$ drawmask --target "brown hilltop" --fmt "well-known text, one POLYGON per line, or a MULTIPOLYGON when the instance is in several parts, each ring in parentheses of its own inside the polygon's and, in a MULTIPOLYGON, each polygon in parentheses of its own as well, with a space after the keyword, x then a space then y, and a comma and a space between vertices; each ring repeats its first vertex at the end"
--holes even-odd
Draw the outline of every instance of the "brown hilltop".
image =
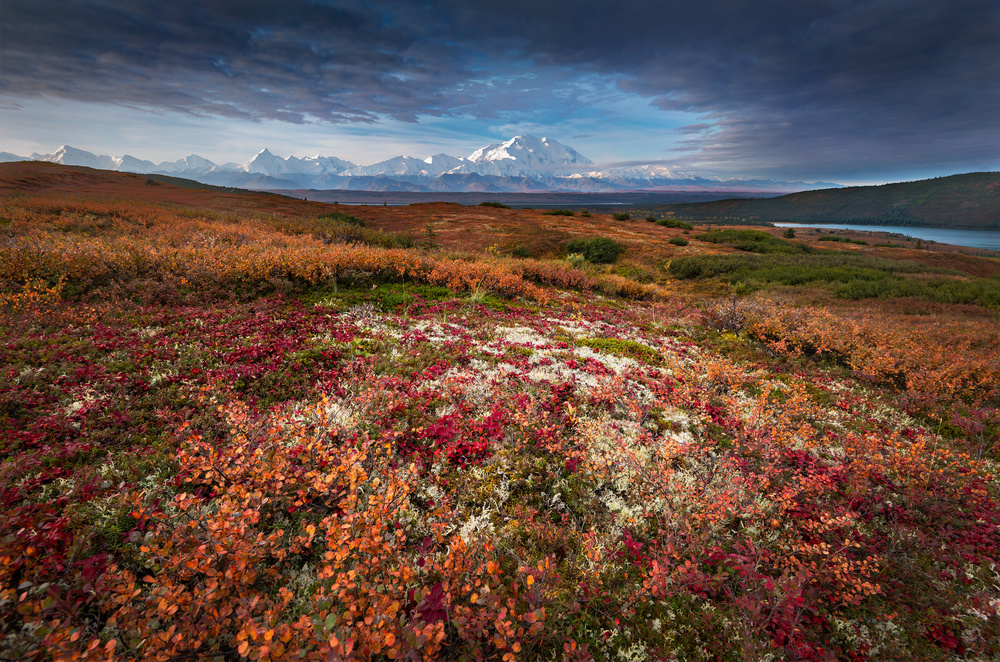
POLYGON ((231 211, 258 210, 293 215, 321 214, 329 205, 310 203, 272 194, 217 187, 178 178, 101 170, 78 166, 68 166, 45 162, 26 161, 22 162, 0 163, 0 200, 21 194, 35 197, 128 200, 231 211))

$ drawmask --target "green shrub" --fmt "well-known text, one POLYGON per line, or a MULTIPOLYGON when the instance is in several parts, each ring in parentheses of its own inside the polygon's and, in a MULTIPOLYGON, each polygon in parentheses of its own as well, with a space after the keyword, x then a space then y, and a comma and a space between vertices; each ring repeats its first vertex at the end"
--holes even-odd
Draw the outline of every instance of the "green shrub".
POLYGON ((575 216, 575 213, 573 211, 564 209, 554 209, 542 212, 544 215, 563 216, 575 216))
POLYGON ((486 201, 479 203, 479 206, 490 207, 504 209, 510 209, 510 206, 496 201, 486 201))
POLYGON ((917 297, 941 303, 974 305, 1000 310, 1000 278, 946 277, 916 280, 906 276, 914 274, 948 274, 959 277, 959 272, 931 267, 912 262, 880 258, 844 252, 804 255, 703 255, 672 259, 669 268, 672 275, 680 279, 719 278, 731 284, 737 292, 744 294, 761 289, 771 283, 793 286, 811 285, 826 285, 839 298, 858 300, 876 298, 917 297))
POLYGON ((791 239, 795 238, 795 232, 793 228, 789 227, 785 231, 782 235, 784 238, 791 239))
POLYGON ((582 216, 580 217, 585 217, 589 218, 592 216, 590 212, 588 211, 581 211, 580 215, 582 216))
POLYGON ((689 231, 694 228, 691 224, 672 218, 666 218, 656 221, 657 225, 666 227, 677 228, 689 231))
POLYGON ((519 258, 529 258, 532 256, 532 252, 526 247, 522 245, 513 248, 512 255, 519 258))
POLYGON ((682 237, 675 237, 670 239, 668 243, 678 246, 685 246, 689 244, 688 240, 682 237))
POLYGON ((835 295, 839 298, 855 300, 875 298, 888 298, 894 291, 893 284, 889 279, 884 278, 864 279, 856 279, 837 285, 834 289, 835 295))
POLYGON ((337 211, 318 217, 322 220, 327 220, 354 226, 361 227, 365 227, 365 222, 361 219, 355 216, 337 211))
POLYGON ((861 240, 853 240, 845 237, 837 236, 826 236, 822 237, 818 237, 818 241, 836 242, 845 243, 850 243, 867 246, 868 242, 861 240))
POLYGON ((587 239, 576 239, 569 242, 566 247, 567 253, 572 254, 576 253, 581 254, 590 262, 600 264, 609 264, 615 262, 625 249, 621 244, 611 239, 602 237, 587 239))
POLYGON ((613 219, 617 221, 631 220, 630 214, 626 212, 613 212, 613 219))
POLYGON ((654 222, 654 224, 657 220, 655 216, 651 215, 648 215, 645 220, 648 222, 654 222))
POLYGON ((792 243, 782 239, 776 238, 765 232, 752 230, 713 230, 695 236, 696 239, 713 243, 731 245, 740 250, 756 253, 789 253, 814 252, 812 248, 806 244, 792 243))
POLYGON ((892 260, 844 252, 802 255, 703 255, 680 258, 671 262, 670 270, 676 277, 685 279, 723 277, 732 283, 753 280, 764 282, 777 282, 788 285, 798 285, 813 282, 833 282, 844 283, 857 279, 870 279, 907 273, 917 273, 932 270, 922 265, 911 262, 892 260))

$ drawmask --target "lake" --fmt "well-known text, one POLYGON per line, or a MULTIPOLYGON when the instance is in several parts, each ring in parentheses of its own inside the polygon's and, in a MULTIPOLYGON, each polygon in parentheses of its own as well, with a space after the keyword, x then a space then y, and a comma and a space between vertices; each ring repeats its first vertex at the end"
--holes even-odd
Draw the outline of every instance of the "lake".
POLYGON ((996 251, 1000 251, 1000 230, 961 229, 926 227, 839 224, 807 224, 776 222, 773 224, 778 227, 839 229, 846 230, 880 232, 894 233, 914 238, 946 244, 996 251))

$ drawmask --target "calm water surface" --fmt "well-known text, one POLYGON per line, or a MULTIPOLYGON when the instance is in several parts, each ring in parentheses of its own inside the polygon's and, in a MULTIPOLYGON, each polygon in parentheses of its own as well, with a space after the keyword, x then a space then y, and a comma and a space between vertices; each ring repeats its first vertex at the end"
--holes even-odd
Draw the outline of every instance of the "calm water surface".
POLYGON ((856 225, 846 224, 810 224, 788 223, 773 223, 779 227, 788 227, 817 228, 894 233, 922 240, 986 250, 1000 251, 1000 230, 985 230, 897 226, 856 225))

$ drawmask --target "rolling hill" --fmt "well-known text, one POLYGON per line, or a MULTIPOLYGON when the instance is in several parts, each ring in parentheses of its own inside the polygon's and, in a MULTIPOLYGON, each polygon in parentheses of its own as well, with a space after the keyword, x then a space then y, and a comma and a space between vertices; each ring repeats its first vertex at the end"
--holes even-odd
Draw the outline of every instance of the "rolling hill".
POLYGON ((863 187, 851 187, 800 192, 774 198, 732 199, 712 202, 669 205, 663 209, 679 217, 705 219, 731 219, 736 218, 809 223, 843 223, 922 226, 986 229, 1000 229, 1000 172, 980 172, 909 182, 863 187))

